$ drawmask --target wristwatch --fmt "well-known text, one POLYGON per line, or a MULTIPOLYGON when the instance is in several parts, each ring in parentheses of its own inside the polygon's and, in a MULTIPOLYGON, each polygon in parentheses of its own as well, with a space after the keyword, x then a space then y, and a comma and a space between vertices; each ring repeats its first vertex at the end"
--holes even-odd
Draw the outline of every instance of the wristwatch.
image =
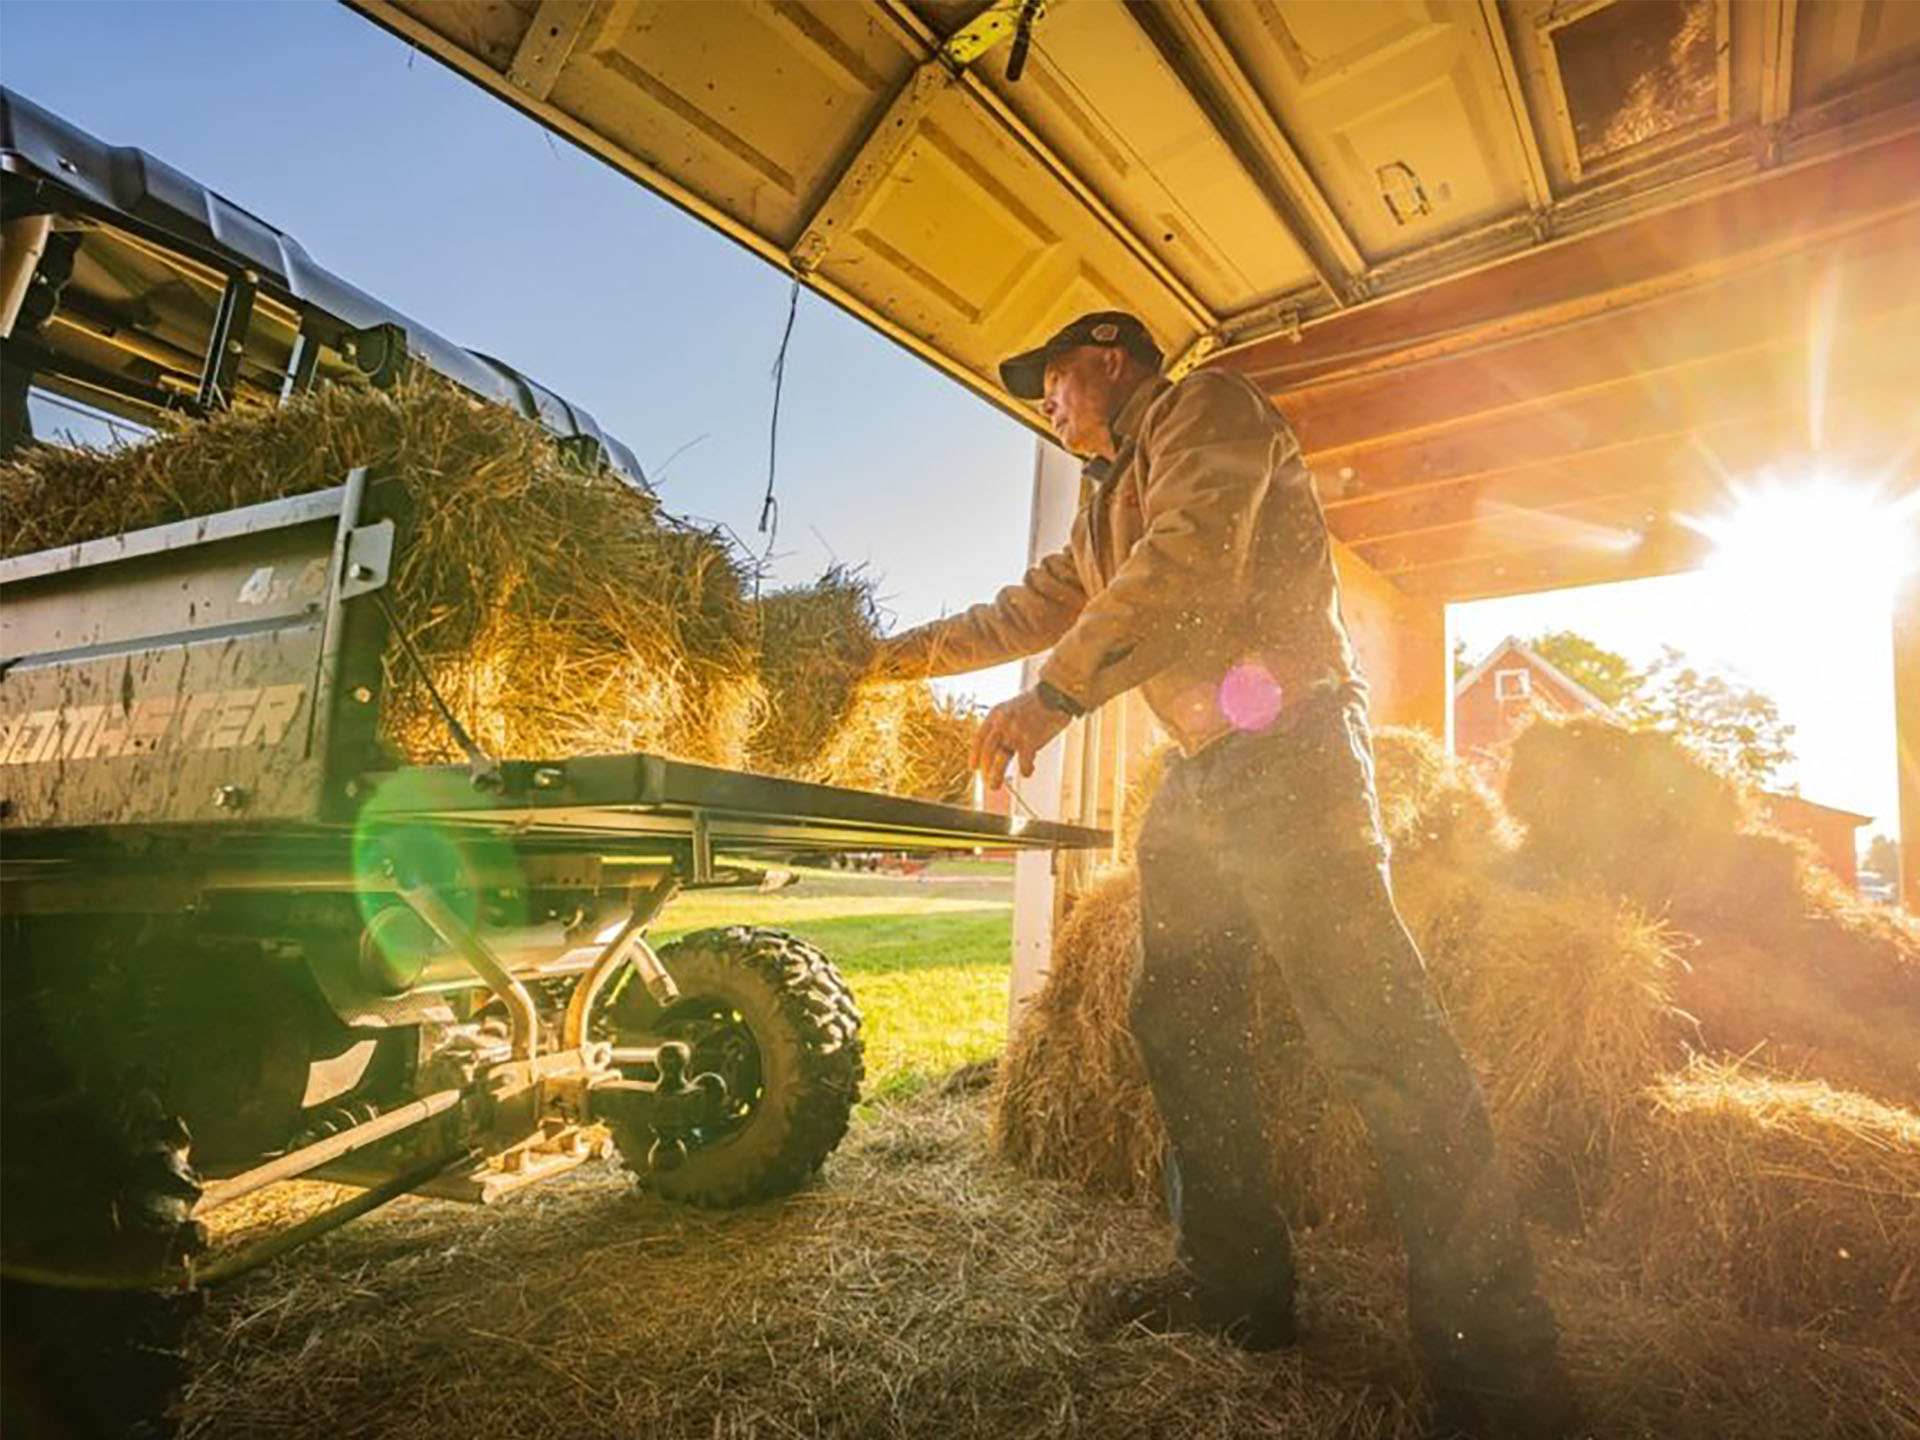
POLYGON ((1035 694, 1042 705, 1048 709, 1072 718, 1078 718, 1085 713, 1084 708, 1063 692, 1043 680, 1038 682, 1035 687, 1035 694))

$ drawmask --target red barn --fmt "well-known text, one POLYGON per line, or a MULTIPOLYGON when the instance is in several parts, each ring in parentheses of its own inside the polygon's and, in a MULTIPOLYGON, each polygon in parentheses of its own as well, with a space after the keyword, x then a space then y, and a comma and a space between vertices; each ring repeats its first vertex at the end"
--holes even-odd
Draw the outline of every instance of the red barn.
POLYGON ((1619 717, 1604 702, 1517 638, 1508 636, 1454 685, 1454 751, 1495 780, 1502 765, 1501 750, 1540 712, 1564 717, 1592 712, 1617 721, 1619 717))
POLYGON ((1774 829, 1805 838, 1814 844, 1826 865, 1852 890, 1858 886, 1856 831, 1873 818, 1817 803, 1792 794, 1763 793, 1757 797, 1760 812, 1766 823, 1774 829))
MULTIPOLYGON (((1541 712, 1562 717, 1590 713, 1625 723, 1606 703, 1515 637, 1508 637, 1457 682, 1454 689, 1454 750, 1498 790, 1504 782, 1505 746, 1541 712)), ((1812 841, 1826 865, 1850 888, 1857 886, 1856 830, 1873 818, 1820 804, 1792 794, 1762 792, 1755 796, 1762 819, 1773 828, 1812 841)))

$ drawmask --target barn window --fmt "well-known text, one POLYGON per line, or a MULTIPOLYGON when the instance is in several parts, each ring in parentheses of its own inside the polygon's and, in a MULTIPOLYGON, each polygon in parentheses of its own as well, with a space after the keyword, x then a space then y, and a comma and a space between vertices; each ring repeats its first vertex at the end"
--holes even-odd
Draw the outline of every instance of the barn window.
POLYGON ((1522 700, 1530 697, 1530 674, 1525 668, 1502 669, 1495 672, 1495 696, 1498 701, 1522 700))

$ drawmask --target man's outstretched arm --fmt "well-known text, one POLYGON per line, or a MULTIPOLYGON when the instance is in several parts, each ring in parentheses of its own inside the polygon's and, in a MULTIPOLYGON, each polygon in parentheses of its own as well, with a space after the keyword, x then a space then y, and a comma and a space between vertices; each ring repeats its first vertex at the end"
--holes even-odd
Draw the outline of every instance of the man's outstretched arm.
POLYGON ((880 641, 872 673, 879 678, 911 679, 952 675, 985 668, 1045 650, 1069 630, 1088 600, 1069 551, 1064 549, 1039 560, 1020 581, 1001 590, 993 600, 880 641))

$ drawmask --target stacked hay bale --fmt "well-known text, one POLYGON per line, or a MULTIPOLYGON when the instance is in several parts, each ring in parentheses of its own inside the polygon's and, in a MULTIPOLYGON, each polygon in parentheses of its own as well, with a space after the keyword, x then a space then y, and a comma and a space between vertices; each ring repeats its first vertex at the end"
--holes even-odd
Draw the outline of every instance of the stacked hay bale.
MULTIPOLYGON (((1381 809, 1395 847, 1395 895, 1464 1047, 1481 1070, 1495 1128, 1531 1213, 1579 1232, 1651 1298, 1748 1324, 1911 1331, 1920 1310, 1920 1117, 1895 1102, 1910 1094, 1920 1020, 1911 989, 1918 953, 1908 924, 1852 903, 1795 841, 1756 828, 1739 789, 1666 738, 1578 722, 1530 729, 1515 750, 1508 797, 1528 831, 1520 842, 1502 807, 1422 735, 1384 731, 1378 738, 1381 809), (1819 1079, 1710 1057, 1757 1046, 1819 1079)), ((1026 1169, 1138 1196, 1150 1193, 1162 1139, 1138 1061, 1124 1035, 1126 988, 1137 940, 1137 878, 1122 869, 1086 895, 1057 940, 1056 969, 1008 1049, 994 1123, 1002 1150, 1026 1169)), ((1362 1125, 1314 1068, 1283 1002, 1261 1016, 1262 1070, 1251 1081, 1269 1101, 1268 1150, 1288 1217, 1355 1238, 1383 1229, 1362 1125)))
MULTIPOLYGON (((1528 1192, 1557 1212, 1588 1205, 1632 1097, 1674 1058, 1685 1024, 1669 1002, 1674 956, 1663 932, 1630 907, 1582 890, 1543 897, 1520 891, 1505 880, 1514 833, 1493 797, 1421 732, 1386 730, 1376 738, 1382 813, 1394 850, 1395 895, 1470 1055, 1481 1062, 1497 1129, 1528 1192)), ((1138 933, 1138 879, 1125 867, 1083 895, 1056 940, 1054 969, 1011 1040, 996 1105, 996 1133, 1004 1153, 1031 1171, 1138 1196, 1153 1192, 1162 1135, 1124 1022, 1138 933)), ((1378 1226, 1373 1167, 1362 1120, 1313 1063, 1280 985, 1258 995, 1261 1073, 1252 1081, 1267 1101, 1269 1148, 1281 1202, 1298 1225, 1378 1226)))
MULTIPOLYGON (((435 687, 489 752, 526 760, 630 751, 949 799, 963 798, 971 718, 937 702, 925 686, 864 686, 877 628, 870 586, 843 571, 756 603, 748 565, 720 533, 670 517, 651 494, 566 461, 540 426, 432 379, 394 389, 326 387, 274 410, 234 411, 133 446, 108 450, 37 448, 0 467, 0 554, 20 554, 332 486, 358 465, 397 476, 398 493, 385 498, 406 534, 388 594, 435 687)), ((382 709, 385 742, 408 763, 461 760, 420 675, 395 647, 388 655, 382 709)))
POLYGON ((1128 1028, 1128 999, 1139 934, 1137 872, 1129 866, 1105 872, 1077 901, 1055 938, 1052 969, 1015 1029, 998 1072, 994 1114, 995 1142, 1001 1153, 1029 1173, 1072 1182, 1097 1192, 1141 1199, 1157 1192, 1164 1133, 1128 1028))
POLYGON ((1847 895, 1803 841, 1761 828, 1740 788, 1665 733, 1635 731, 1584 718, 1566 723, 1532 725, 1515 741, 1506 794, 1508 806, 1528 830, 1518 861, 1540 884, 1580 880, 1634 900, 1692 938, 1676 1001, 1698 1020, 1705 1048, 1738 1055, 1756 1051, 1773 1068, 1807 1073, 1901 1105, 1920 1104, 1920 936, 1911 924, 1847 895))

